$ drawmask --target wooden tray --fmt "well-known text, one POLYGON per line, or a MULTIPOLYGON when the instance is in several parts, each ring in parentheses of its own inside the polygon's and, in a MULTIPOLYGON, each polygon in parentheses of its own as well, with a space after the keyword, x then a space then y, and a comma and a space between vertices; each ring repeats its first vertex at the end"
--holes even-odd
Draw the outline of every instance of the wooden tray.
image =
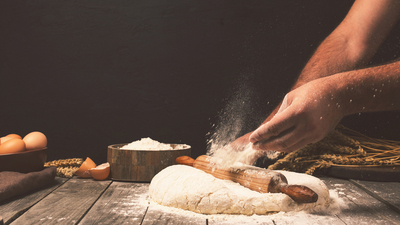
POLYGON ((127 181, 131 181, 150 182, 153 177, 164 168, 176 164, 176 158, 184 155, 191 156, 191 148, 188 144, 186 149, 166 150, 155 151, 145 150, 131 150, 119 149, 126 144, 115 144, 108 146, 107 159, 110 165, 110 176, 112 180, 127 181))
POLYGON ((34 150, 17 153, 0 155, 0 171, 11 171, 25 173, 31 172, 38 171, 42 170, 47 157, 47 148, 43 148, 45 149, 34 150))
POLYGON ((352 179, 370 181, 379 181, 396 182, 400 182, 400 166, 360 166, 351 167, 341 166, 333 166, 325 170, 324 168, 324 172, 322 172, 326 175, 344 179, 352 179))

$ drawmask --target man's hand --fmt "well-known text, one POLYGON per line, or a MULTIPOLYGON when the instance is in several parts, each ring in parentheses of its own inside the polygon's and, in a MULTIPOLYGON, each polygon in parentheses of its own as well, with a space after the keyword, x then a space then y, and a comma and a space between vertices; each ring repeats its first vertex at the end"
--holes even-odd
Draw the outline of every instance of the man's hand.
POLYGON ((272 150, 284 152, 291 152, 301 148, 307 144, 316 142, 320 140, 338 124, 344 115, 341 109, 340 97, 335 94, 336 85, 331 83, 329 78, 321 78, 310 82, 288 93, 285 97, 276 115, 268 122, 262 125, 251 134, 249 138, 253 144, 253 148, 257 150, 272 150))

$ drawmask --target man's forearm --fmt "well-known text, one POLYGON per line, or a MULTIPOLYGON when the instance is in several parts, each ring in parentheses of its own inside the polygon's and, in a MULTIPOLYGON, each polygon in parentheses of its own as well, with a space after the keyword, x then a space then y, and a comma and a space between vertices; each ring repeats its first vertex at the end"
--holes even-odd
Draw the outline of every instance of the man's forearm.
POLYGON ((335 94, 331 96, 333 105, 334 103, 336 107, 342 107, 343 113, 344 116, 356 113, 363 112, 394 110, 400 110, 400 61, 389 63, 389 64, 368 68, 340 73, 330 77, 325 78, 328 83, 336 86, 335 94))
MULTIPOLYGON (((333 75, 339 73, 352 70, 366 65, 369 60, 374 54, 363 55, 365 56, 358 55, 358 57, 354 57, 353 54, 354 49, 351 49, 351 46, 344 46, 348 44, 346 40, 334 33, 324 40, 324 41, 318 48, 314 54, 308 62, 294 85, 291 90, 293 90, 313 80, 333 75)), ((272 119, 274 115, 279 111, 280 103, 269 116, 264 120, 262 124, 264 124, 272 119)))
POLYGON ((327 38, 324 41, 318 48, 314 54, 304 68, 301 73, 298 79, 294 85, 292 90, 306 83, 316 79, 351 70, 365 66, 369 60, 372 56, 372 55, 356 57, 352 56, 352 51, 351 46, 345 46, 349 44, 347 42, 344 38, 337 35, 332 35, 327 38))
POLYGON ((336 29, 322 42, 301 73, 292 90, 306 83, 316 79, 351 70, 363 68, 369 63, 371 59, 385 39, 392 28, 397 22, 399 18, 400 2, 391 0, 374 1, 360 0, 355 2, 346 17, 336 29))
MULTIPOLYGON (((336 48, 340 45, 347 45, 347 41, 342 39, 333 33, 320 46, 306 65, 292 89, 293 90, 311 81, 322 78, 333 76, 329 81, 338 84, 346 85, 350 90, 342 94, 341 99, 346 99, 349 103, 353 102, 346 111, 346 115, 352 114, 358 112, 389 110, 399 109, 396 105, 394 97, 400 96, 400 93, 396 95, 396 87, 400 92, 400 87, 394 85, 399 85, 398 80, 398 71, 400 71, 400 63, 396 62, 382 66, 363 69, 358 69, 366 66, 376 49, 362 50, 356 50, 351 46, 343 46, 336 48), (368 99, 368 95, 374 98, 375 99, 368 99), (393 93, 390 95, 386 96, 385 93, 393 93), (363 106, 356 106, 362 102, 363 106), (357 54, 353 52, 364 52, 357 54), (386 82, 389 84, 384 88, 386 82), (384 85, 379 88, 378 85, 384 85), (376 91, 380 93, 372 93, 376 91), (360 94, 361 91, 365 94, 360 94)), ((278 111, 280 105, 278 105, 272 113, 264 120, 263 124, 271 120, 278 111)), ((348 102, 342 102, 342 107, 346 106, 348 102)))

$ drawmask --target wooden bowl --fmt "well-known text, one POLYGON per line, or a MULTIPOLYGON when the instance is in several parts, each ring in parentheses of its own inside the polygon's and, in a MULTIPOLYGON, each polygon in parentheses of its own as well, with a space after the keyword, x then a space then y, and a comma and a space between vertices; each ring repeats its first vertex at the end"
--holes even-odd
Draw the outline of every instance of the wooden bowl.
POLYGON ((42 148, 44 149, 33 150, 10 154, 4 154, 0 155, 0 171, 11 171, 25 173, 31 172, 38 171, 42 170, 47 157, 47 148, 42 148))
MULTIPOLYGON (((191 156, 191 148, 188 144, 187 147, 183 149, 169 150, 131 150, 121 149, 121 147, 128 144, 115 144, 108 146, 107 159, 110 165, 110 178, 114 180, 127 181, 131 181, 150 182, 153 177, 164 168, 176 164, 176 158, 183 155, 191 156)), ((171 144, 174 148, 179 144, 171 144)))

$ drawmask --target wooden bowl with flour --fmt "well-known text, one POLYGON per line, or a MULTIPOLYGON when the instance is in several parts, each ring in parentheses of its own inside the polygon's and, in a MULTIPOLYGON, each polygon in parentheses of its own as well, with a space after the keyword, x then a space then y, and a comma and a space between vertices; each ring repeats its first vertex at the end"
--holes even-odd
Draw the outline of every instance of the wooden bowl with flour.
POLYGON ((184 144, 163 144, 162 148, 156 150, 157 146, 153 147, 143 146, 142 150, 140 146, 141 145, 130 148, 128 146, 134 144, 134 142, 132 143, 115 144, 108 146, 107 159, 110 165, 110 176, 112 180, 128 181, 150 182, 153 177, 159 172, 168 166, 175 165, 177 157, 186 155, 191 156, 191 146, 184 144))

